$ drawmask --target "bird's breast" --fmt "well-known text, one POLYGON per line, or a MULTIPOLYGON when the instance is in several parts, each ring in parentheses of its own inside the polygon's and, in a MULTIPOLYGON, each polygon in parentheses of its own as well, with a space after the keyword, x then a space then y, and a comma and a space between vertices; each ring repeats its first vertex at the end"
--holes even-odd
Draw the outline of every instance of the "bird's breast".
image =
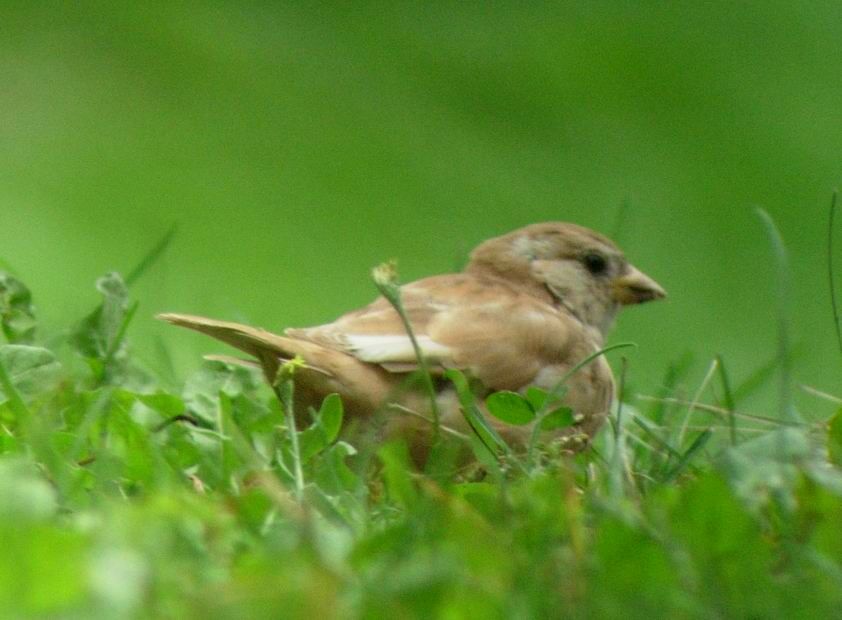
POLYGON ((598 350, 595 345, 587 346, 583 344, 573 347, 565 360, 546 365, 536 374, 533 384, 548 391, 556 388, 562 380, 566 389, 564 401, 575 413, 586 416, 606 414, 613 398, 614 384, 612 372, 604 356, 599 356, 569 376, 568 375, 578 364, 598 350))

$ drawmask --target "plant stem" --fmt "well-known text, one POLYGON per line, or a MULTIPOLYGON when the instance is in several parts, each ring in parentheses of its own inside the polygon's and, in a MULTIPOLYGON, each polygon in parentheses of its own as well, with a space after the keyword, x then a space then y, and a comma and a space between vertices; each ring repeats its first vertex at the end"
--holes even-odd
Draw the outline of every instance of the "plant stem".
POLYGON ((432 445, 438 444, 440 437, 440 414, 434 386, 427 361, 418 342, 403 305, 395 267, 394 263, 384 263, 373 270, 373 277, 375 284, 379 291, 395 310, 399 316, 410 341, 422 375, 422 380, 430 402, 431 413, 433 418, 433 430, 432 445))
POLYGON ((294 393, 294 383, 292 377, 292 371, 287 369, 285 364, 279 373, 279 380, 273 384, 273 389, 284 410, 285 420, 290 439, 290 443, 293 461, 293 475, 297 500, 301 502, 303 498, 304 482, 299 440, 294 413, 293 397, 294 393))

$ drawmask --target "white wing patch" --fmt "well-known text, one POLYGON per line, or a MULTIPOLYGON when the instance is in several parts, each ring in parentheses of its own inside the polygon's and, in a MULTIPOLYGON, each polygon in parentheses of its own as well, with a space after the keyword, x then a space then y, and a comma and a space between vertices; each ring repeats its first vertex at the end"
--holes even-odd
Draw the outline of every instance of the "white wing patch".
MULTIPOLYGON (((346 334, 344 338, 351 352, 360 360, 375 363, 400 362, 415 362, 416 358, 410 339, 407 335, 362 335, 346 334)), ((416 339, 423 354, 427 359, 435 361, 445 360, 451 356, 450 348, 433 341, 429 336, 417 336, 416 339)))

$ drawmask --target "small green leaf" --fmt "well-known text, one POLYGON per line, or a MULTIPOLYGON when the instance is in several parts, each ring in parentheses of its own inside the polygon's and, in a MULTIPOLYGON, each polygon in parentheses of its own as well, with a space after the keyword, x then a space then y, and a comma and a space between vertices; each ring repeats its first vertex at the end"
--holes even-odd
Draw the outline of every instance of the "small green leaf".
POLYGON ((0 272, 0 326, 9 343, 31 343, 34 338, 36 322, 30 291, 22 282, 5 272, 0 272))
POLYGON ((233 406, 232 399, 223 389, 218 392, 218 413, 217 424, 219 433, 218 440, 218 466, 222 474, 221 478, 227 484, 231 484, 232 477, 242 462, 237 453, 237 447, 234 442, 235 435, 238 431, 233 416, 233 406))
POLYGON ((412 506, 417 502, 418 494, 412 478, 409 472, 413 470, 407 445, 401 441, 385 443, 377 452, 378 455, 384 466, 384 479, 389 497, 396 503, 406 508, 412 506))
POLYGON ((549 397, 549 393, 541 388, 534 386, 530 386, 526 392, 526 398, 534 411, 538 412, 544 407, 549 397))
POLYGON ((348 466, 345 459, 356 454, 356 449, 346 442, 340 441, 327 448, 317 464, 317 469, 315 474, 318 485, 325 491, 332 494, 336 494, 346 491, 352 491, 357 490, 360 484, 360 478, 348 466))
POLYGON ((305 462, 309 460, 329 445, 326 439, 324 431, 318 424, 314 425, 298 433, 299 441, 299 449, 302 461, 305 462))
POLYGON ((164 416, 170 417, 180 415, 185 412, 185 405, 181 398, 165 392, 159 391, 152 394, 138 394, 137 397, 144 405, 164 416))
POLYGON ((528 400, 519 394, 511 391, 500 391, 487 396, 486 403, 488 410, 493 416, 506 423, 514 425, 523 425, 528 424, 534 420, 535 416, 535 412, 532 406, 528 400))
POLYGON ((71 342, 80 353, 89 358, 102 359, 114 354, 119 344, 118 339, 124 328, 124 320, 129 310, 128 297, 128 290, 118 273, 110 273, 97 280, 96 287, 103 297, 103 302, 78 324, 71 336, 71 342))
POLYGON ((264 524, 273 507, 272 501, 261 488, 248 488, 235 499, 235 503, 238 516, 242 521, 246 528, 257 533, 264 524))
POLYGON ((47 349, 25 345, 2 345, 0 349, 0 359, 6 371, 13 386, 23 395, 34 395, 49 390, 59 377, 61 367, 54 354, 47 349))
POLYGON ((574 425, 574 415, 573 410, 569 407, 564 406, 552 411, 542 418, 540 425, 541 429, 545 431, 555 430, 568 427, 574 425))
POLYGON ((189 376, 184 386, 182 396, 187 409, 201 419, 211 423, 216 422, 219 392, 224 391, 229 397, 234 398, 241 394, 249 394, 253 392, 258 384, 259 378, 254 370, 236 365, 231 365, 215 360, 205 362, 198 371, 189 376))
POLYGON ((308 428, 299 433, 300 451, 302 460, 307 461, 330 445, 338 437, 342 422, 343 412, 341 400, 338 394, 331 394, 325 398, 313 424, 308 428))
POLYGON ((324 431, 328 443, 335 441, 339 434, 341 428, 343 417, 343 407, 341 399, 337 393, 327 395, 322 404, 318 416, 318 420, 324 431))

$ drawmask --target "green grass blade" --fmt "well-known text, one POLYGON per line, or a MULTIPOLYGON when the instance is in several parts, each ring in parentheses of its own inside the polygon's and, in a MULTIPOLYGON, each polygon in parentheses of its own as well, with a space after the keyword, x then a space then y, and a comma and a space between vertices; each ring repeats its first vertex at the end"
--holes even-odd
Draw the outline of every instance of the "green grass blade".
POLYGON ((170 245, 177 231, 177 225, 173 225, 164 235, 142 258, 128 273, 125 279, 126 286, 130 286, 143 276, 152 266, 159 261, 170 245))
POLYGON ((664 376, 661 386, 650 410, 649 414, 649 418, 657 424, 662 423, 669 407, 668 403, 664 399, 673 395, 680 381, 684 380, 687 376, 692 366, 693 360, 693 355, 686 353, 677 360, 670 363, 664 376))
POLYGON ((536 419, 529 440, 527 451, 527 463, 534 463, 534 456, 540 435, 542 421, 558 406, 558 402, 566 389, 566 382, 576 373, 599 357, 613 351, 625 348, 637 348, 637 343, 628 342, 615 344, 596 351, 582 360, 566 373, 562 377, 550 391, 545 403, 536 415, 536 419))
POLYGON ((708 428, 697 436, 696 438, 681 457, 673 469, 668 472, 664 479, 665 483, 675 480, 689 465, 694 456, 701 451, 713 435, 712 429, 708 428))
POLYGON ((511 451, 506 443, 484 417, 476 405, 474 396, 470 389, 467 379, 461 371, 455 369, 451 369, 445 372, 445 377, 453 383, 457 393, 463 415, 476 436, 495 458, 511 451))
MULTIPOLYGON (((773 357, 759 367, 733 389, 733 397, 736 405, 756 392, 762 386, 773 377, 779 363, 778 355, 776 352, 773 357)), ((789 353, 791 361, 794 361, 800 357, 801 351, 801 347, 795 346, 790 349, 789 353)))
POLYGON ((842 353, 842 324, 840 324, 840 315, 836 289, 836 280, 834 272, 834 259, 833 238, 835 216, 837 208, 838 190, 834 190, 831 201, 828 226, 827 258, 828 270, 829 290, 837 342, 842 353))
POLYGON ((688 409, 683 422, 679 430, 676 443, 679 447, 683 445, 687 428, 693 415, 700 403, 702 396, 709 385, 711 380, 715 373, 718 362, 715 358, 711 363, 700 385, 689 404, 688 409))
POLYGON ((609 472, 610 490, 615 499, 621 497, 624 489, 623 480, 627 472, 625 435, 623 412, 623 399, 627 370, 627 359, 623 357, 617 393, 617 411, 616 418, 612 424, 614 443, 609 472))
POLYGON ((778 360, 780 371, 779 393, 781 418, 786 421, 793 422, 800 422, 799 416, 793 404, 792 367, 790 348, 789 323, 789 299, 791 291, 789 260, 784 242, 777 227, 769 214, 759 206, 756 211, 764 226, 774 253, 776 271, 776 281, 778 308, 778 360))
POLYGON ((723 391, 723 403, 728 415, 729 431, 729 437, 732 446, 736 446, 738 442, 735 410, 736 408, 729 377, 721 354, 717 354, 716 358, 718 366, 718 369, 723 391))
POLYGON ((669 442, 661 437, 651 426, 649 421, 636 414, 632 414, 632 419, 657 445, 659 447, 666 451, 671 457, 680 459, 682 455, 679 451, 674 448, 669 442))
POLYGON ((558 398, 565 387, 567 381, 580 370, 599 357, 613 351, 625 348, 637 348, 638 344, 629 342, 612 345, 596 351, 582 360, 566 373, 556 384, 550 392, 550 397, 539 414, 546 414, 552 407, 553 397, 558 398))

